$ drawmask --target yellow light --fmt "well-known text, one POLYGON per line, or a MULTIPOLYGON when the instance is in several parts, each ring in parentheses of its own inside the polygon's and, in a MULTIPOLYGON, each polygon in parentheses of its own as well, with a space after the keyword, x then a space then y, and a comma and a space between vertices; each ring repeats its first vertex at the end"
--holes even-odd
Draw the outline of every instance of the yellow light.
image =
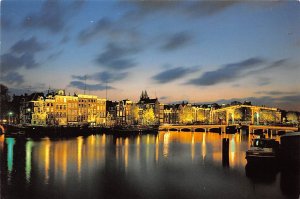
POLYGON ((32 151, 33 143, 32 141, 27 141, 26 146, 26 165, 25 167, 26 179, 28 183, 30 182, 31 172, 31 155, 32 151))
POLYGON ((77 170, 79 178, 80 178, 81 174, 81 170, 82 158, 82 151, 83 139, 81 136, 77 138, 77 142, 78 146, 77 151, 77 159, 78 161, 77 166, 77 170))

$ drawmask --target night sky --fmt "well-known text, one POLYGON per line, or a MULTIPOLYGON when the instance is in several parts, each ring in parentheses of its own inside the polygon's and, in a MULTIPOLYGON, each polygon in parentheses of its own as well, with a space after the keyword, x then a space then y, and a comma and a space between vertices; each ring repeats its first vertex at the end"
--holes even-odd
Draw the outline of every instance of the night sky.
POLYGON ((179 1, 74 1, 2 0, 1 5, 1 82, 9 87, 12 93, 43 91, 50 89, 66 89, 67 93, 82 93, 86 84, 86 94, 94 94, 104 98, 106 85, 108 89, 108 98, 112 100, 130 99, 136 101, 139 97, 142 90, 147 90, 150 97, 158 97, 161 102, 169 103, 187 100, 192 103, 201 103, 212 102, 225 103, 234 100, 249 100, 258 105, 274 106, 289 110, 300 110, 300 2, 233 2, 225 1, 221 2, 179 1))

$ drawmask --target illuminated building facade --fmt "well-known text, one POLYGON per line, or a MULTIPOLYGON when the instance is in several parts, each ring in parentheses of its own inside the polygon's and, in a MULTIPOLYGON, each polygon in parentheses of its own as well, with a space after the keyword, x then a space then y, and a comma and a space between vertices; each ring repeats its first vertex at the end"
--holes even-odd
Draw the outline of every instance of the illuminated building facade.
POLYGON ((44 94, 42 93, 36 93, 36 92, 29 95, 25 94, 26 95, 17 96, 13 96, 21 98, 18 100, 20 105, 16 104, 13 106, 18 110, 15 110, 16 112, 19 111, 19 123, 22 124, 30 124, 32 119, 32 113, 34 108, 34 104, 33 101, 35 101, 39 99, 40 97, 44 97, 44 94))
POLYGON ((118 102, 114 101, 115 102, 111 101, 106 101, 106 125, 108 126, 112 126, 116 124, 117 116, 117 108, 118 102))
POLYGON ((253 105, 249 102, 240 103, 235 101, 230 104, 193 104, 185 102, 178 104, 171 104, 167 105, 159 103, 157 98, 150 99, 147 92, 143 91, 141 95, 140 100, 136 103, 128 99, 114 102, 99 98, 94 95, 70 95, 66 95, 64 90, 60 90, 56 92, 48 93, 45 97, 43 93, 34 93, 30 95, 20 96, 20 124, 45 125, 90 125, 103 126, 126 125, 141 125, 164 124, 218 124, 231 125, 238 124, 247 125, 251 124, 260 125, 286 123, 299 124, 299 113, 295 112, 286 112, 279 109, 263 106, 257 106, 253 105))
POLYGON ((133 125, 134 123, 133 108, 133 102, 129 100, 126 99, 119 102, 116 107, 117 115, 117 125, 133 125))
POLYGON ((153 109, 154 117, 155 117, 157 122, 155 123, 160 123, 158 122, 163 121, 163 117, 162 104, 159 103, 158 98, 149 98, 147 91, 142 91, 139 102, 138 101, 137 105, 140 109, 140 117, 139 124, 142 124, 143 122, 143 113, 148 109, 153 109))
POLYGON ((227 125, 234 124, 274 124, 282 122, 282 111, 276 108, 272 108, 263 106, 255 106, 248 103, 244 104, 237 102, 232 103, 234 104, 220 106, 215 104, 207 105, 196 105, 187 103, 168 105, 164 105, 163 116, 163 123, 170 124, 209 124, 223 124, 227 125))
POLYGON ((171 105, 164 105, 163 116, 163 123, 170 124, 175 124, 179 123, 179 108, 180 104, 173 104, 171 105))
POLYGON ((46 125, 46 120, 47 116, 45 111, 44 108, 44 97, 42 96, 41 95, 38 99, 31 101, 33 103, 33 107, 32 114, 31 124, 36 125, 46 125))
POLYGON ((48 93, 46 97, 42 96, 36 99, 31 101, 33 108, 31 112, 32 117, 30 123, 33 125, 88 125, 105 125, 106 121, 106 99, 101 99, 96 96, 92 95, 66 95, 64 90, 60 90, 55 93, 48 93))

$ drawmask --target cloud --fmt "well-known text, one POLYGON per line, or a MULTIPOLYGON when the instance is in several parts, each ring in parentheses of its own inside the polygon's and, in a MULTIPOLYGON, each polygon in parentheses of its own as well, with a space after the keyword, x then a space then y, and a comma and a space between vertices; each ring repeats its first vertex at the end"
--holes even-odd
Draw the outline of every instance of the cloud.
POLYGON ((22 39, 18 41, 14 44, 12 46, 9 53, 2 54, 0 62, 2 71, 0 72, 6 73, 10 71, 14 71, 24 67, 27 69, 31 69, 36 67, 39 65, 36 61, 35 58, 35 54, 42 51, 46 49, 46 44, 37 41, 36 37, 32 37, 28 39, 22 39))
POLYGON ((46 45, 37 41, 36 37, 31 37, 30 39, 26 40, 22 39, 15 43, 11 48, 11 52, 18 53, 35 53, 44 50, 46 47, 46 45))
POLYGON ((270 78, 263 77, 259 77, 257 80, 256 84, 259 86, 262 86, 269 85, 271 82, 270 78))
POLYGON ((80 32, 79 37, 78 37, 81 42, 86 42, 90 40, 100 34, 109 30, 113 27, 113 24, 111 20, 107 18, 101 18, 96 24, 89 28, 80 32))
POLYGON ((292 95, 282 96, 276 99, 279 100, 277 101, 288 103, 296 103, 300 104, 300 94, 296 94, 298 95, 292 95))
POLYGON ((86 2, 86 0, 77 0, 71 3, 71 8, 75 9, 73 10, 78 10, 82 8, 86 2))
POLYGON ((246 101, 250 101, 253 103, 251 104, 260 105, 273 105, 273 98, 269 96, 265 96, 261 97, 254 97, 238 98, 224 99, 220 99, 216 101, 216 103, 221 104, 229 104, 234 101, 238 101, 242 102, 246 101))
POLYGON ((131 58, 126 57, 130 55, 138 52, 138 48, 133 46, 129 46, 123 47, 125 46, 118 45, 115 43, 110 42, 106 47, 104 52, 99 55, 96 59, 96 63, 97 63, 101 66, 114 70, 123 70, 136 66, 136 62, 131 58))
POLYGON ((19 85, 23 83, 24 81, 24 77, 18 73, 16 72, 10 72, 6 74, 1 77, 1 80, 4 82, 8 84, 12 84, 19 85))
MULTIPOLYGON (((21 85, 17 85, 17 87, 10 87, 9 90, 10 94, 21 95, 25 93, 40 92, 47 93, 48 91, 48 89, 46 89, 46 85, 43 83, 34 83, 36 84, 24 85, 24 83, 21 87, 21 85)), ((56 90, 58 89, 53 89, 56 90)))
MULTIPOLYGON (((288 64, 288 59, 280 59, 275 61, 274 61, 270 63, 268 63, 268 65, 248 72, 247 75, 251 75, 255 74, 253 75, 259 74, 263 72, 267 72, 266 71, 282 67, 291 67, 293 66, 288 64)), ((262 78, 261 78, 262 80, 264 79, 262 78)), ((267 79, 266 77, 265 80, 267 79)))
POLYGON ((168 96, 163 96, 159 97, 159 100, 165 100, 169 98, 168 96))
MULTIPOLYGON (((260 97, 251 97, 241 98, 221 99, 216 101, 216 103, 221 104, 230 104, 230 102, 234 101, 238 101, 242 102, 247 101, 251 101, 253 105, 260 105, 258 106, 265 105, 271 107, 277 107, 282 109, 291 110, 296 110, 300 111, 300 94, 295 92, 293 95, 286 95, 278 97, 277 97, 273 91, 271 91, 272 92, 269 92, 273 94, 260 97)), ((213 103, 211 102, 204 102, 207 103, 213 103)))
POLYGON ((241 62, 233 63, 225 65, 218 69, 214 71, 205 72, 203 75, 198 78, 190 80, 187 84, 197 85, 204 86, 214 85, 223 82, 228 82, 237 78, 241 77, 241 75, 245 72, 249 71, 250 69, 254 69, 261 65, 265 63, 266 61, 260 58, 253 57, 242 61, 241 62))
POLYGON ((195 71, 195 69, 188 68, 182 67, 176 67, 178 68, 173 68, 163 71, 156 75, 152 77, 152 79, 159 83, 167 83, 183 77, 190 73, 195 71))
POLYGON ((68 35, 64 35, 61 40, 60 43, 60 44, 64 44, 68 42, 70 39, 68 35))
POLYGON ((271 63, 270 65, 265 68, 264 69, 264 70, 276 68, 281 67, 283 67, 286 63, 287 65, 288 59, 279 59, 281 60, 277 60, 271 63))
POLYGON ((94 73, 96 74, 92 75, 92 79, 95 80, 102 82, 112 82, 119 81, 127 77, 128 75, 128 73, 126 72, 120 72, 122 73, 114 72, 114 73, 106 71, 102 71, 104 72, 94 73))
POLYGON ((183 47, 187 45, 192 39, 190 35, 185 32, 179 32, 181 33, 177 33, 171 36, 161 48, 162 50, 166 51, 170 51, 178 49, 183 47))
POLYGON ((1 29, 3 30, 7 30, 13 28, 13 24, 11 20, 3 15, 1 17, 1 29))
POLYGON ((128 72, 113 72, 113 73, 108 71, 105 71, 101 72, 95 73, 91 75, 78 76, 74 75, 73 74, 72 78, 80 80, 93 80, 98 81, 104 83, 111 83, 117 81, 123 80, 124 79, 128 76, 128 72))
POLYGON ((113 87, 104 85, 105 84, 85 84, 84 82, 80 81, 71 81, 69 85, 70 87, 74 87, 82 90, 87 90, 94 91, 98 90, 102 91, 100 90, 110 89, 114 89, 113 87))
POLYGON ((83 81, 83 80, 87 80, 87 75, 82 76, 78 75, 72 75, 72 78, 75 79, 83 81))
POLYGON ((130 11, 127 15, 132 19, 133 18, 138 19, 144 16, 152 14, 156 12, 167 13, 181 14, 184 16, 192 17, 196 19, 202 17, 211 16, 217 14, 230 7, 236 4, 238 2, 230 1, 176 1, 154 0, 156 1, 149 0, 144 1, 130 1, 128 4, 134 7, 134 9, 130 11))
POLYGON ((78 39, 81 44, 85 44, 93 40, 98 38, 102 39, 104 38, 109 41, 114 42, 120 41, 130 43, 135 43, 135 44, 139 42, 140 35, 138 31, 133 27, 130 25, 131 23, 130 19, 128 22, 125 18, 121 18, 118 20, 114 21, 108 18, 104 17, 95 22, 96 23, 91 23, 91 26, 81 31, 78 36, 78 39))
POLYGON ((177 2, 172 1, 158 0, 147 0, 145 1, 138 1, 130 2, 134 5, 140 10, 144 11, 145 12, 152 12, 156 10, 167 9, 171 9, 169 8, 179 3, 177 2))
POLYGON ((283 91, 278 91, 272 90, 274 91, 258 91, 254 93, 258 94, 273 95, 277 96, 280 95, 292 95, 297 94, 297 92, 283 91))
POLYGON ((27 69, 29 69, 34 68, 38 66, 38 64, 35 60, 33 54, 29 53, 24 53, 24 54, 20 56, 16 56, 11 53, 9 53, 1 55, 1 68, 3 73, 16 70, 22 67, 24 67, 27 69))
POLYGON ((27 15, 23 21, 22 26, 28 28, 37 28, 44 29, 52 33, 56 33, 60 32, 65 29, 66 24, 65 19, 73 15, 74 16, 77 11, 83 6, 84 1, 74 1, 67 5, 65 5, 58 0, 48 0, 43 3, 42 7, 38 12, 27 15))
POLYGON ((134 9, 130 9, 123 17, 127 20, 133 21, 140 20, 149 15, 159 12, 163 13, 167 13, 179 11, 178 8, 180 8, 180 2, 178 1, 173 1, 157 0, 151 1, 153 0, 148 0, 144 1, 131 1, 121 2, 121 6, 127 5, 134 9))
POLYGON ((23 26, 25 27, 32 28, 43 28, 48 30, 49 31, 54 33, 59 32, 63 29, 65 25, 64 20, 64 11, 60 4, 58 0, 47 0, 43 5, 41 10, 39 12, 28 15, 23 22, 23 26))
POLYGON ((187 15, 189 15, 195 17, 202 17, 211 16, 221 12, 226 9, 232 6, 238 2, 232 1, 192 1, 188 3, 186 7, 183 8, 184 13, 187 15))
POLYGON ((49 60, 54 60, 58 58, 63 52, 63 50, 59 50, 59 51, 51 53, 47 58, 49 60))

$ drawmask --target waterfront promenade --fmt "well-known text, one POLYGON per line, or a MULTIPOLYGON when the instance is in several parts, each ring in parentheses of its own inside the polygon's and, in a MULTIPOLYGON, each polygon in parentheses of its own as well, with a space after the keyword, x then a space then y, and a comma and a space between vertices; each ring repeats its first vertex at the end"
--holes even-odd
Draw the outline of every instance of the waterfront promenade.
POLYGON ((18 134, 20 135, 25 134, 31 136, 68 136, 85 135, 102 133, 123 134, 130 135, 142 133, 146 134, 151 133, 156 133, 159 131, 167 131, 190 132, 205 132, 228 133, 230 134, 235 133, 239 133, 244 130, 247 133, 265 133, 275 135, 280 135, 284 134, 288 132, 295 132, 299 131, 299 128, 294 126, 272 125, 233 125, 211 124, 197 124, 193 125, 175 124, 164 124, 157 127, 148 126, 133 126, 107 127, 69 126, 22 126, 6 125, 0 124, 1 133, 7 134, 9 135, 14 134, 18 134))

